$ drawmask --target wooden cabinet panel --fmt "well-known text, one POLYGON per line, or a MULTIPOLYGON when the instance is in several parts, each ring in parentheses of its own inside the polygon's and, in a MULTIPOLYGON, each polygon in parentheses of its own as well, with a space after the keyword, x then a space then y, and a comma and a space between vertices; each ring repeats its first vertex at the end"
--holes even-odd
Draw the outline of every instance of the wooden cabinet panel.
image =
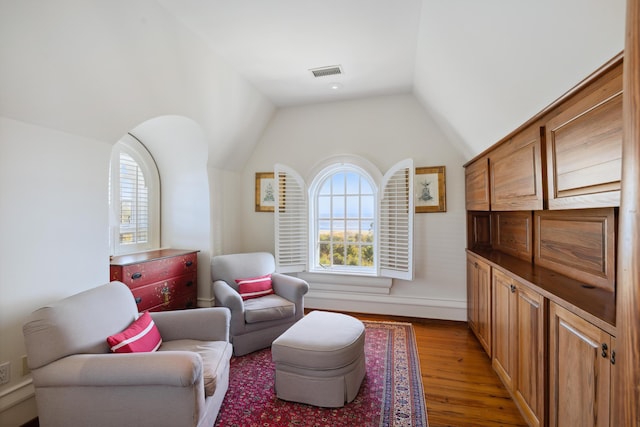
POLYGON ((110 264, 110 280, 116 280, 125 283, 131 290, 139 311, 162 311, 178 309, 193 308, 197 306, 197 251, 165 249, 114 257, 110 264))
POLYGON ((491 209, 497 211, 520 210, 532 210, 543 209, 543 201, 544 197, 543 184, 542 149, 540 125, 535 124, 520 132, 507 141, 499 146, 489 154, 490 160, 490 179, 491 209))
POLYGON ((546 310, 544 297, 494 267, 492 277, 493 299, 493 357, 492 364, 496 372, 512 395, 529 426, 539 426, 544 424, 545 404, 545 356, 546 352, 545 327, 546 310))
POLYGON ((467 277, 468 319, 470 327, 489 356, 491 356, 491 344, 492 340, 491 335, 491 267, 486 263, 475 257, 468 255, 467 260, 467 277))
POLYGON ((536 264, 559 272, 569 277, 582 281, 586 284, 600 287, 611 292, 615 292, 615 259, 616 241, 615 237, 616 221, 614 208, 603 208, 599 209, 556 211, 545 211, 535 212, 535 255, 534 260, 536 264))
POLYGON ((507 388, 511 390, 513 386, 513 377, 516 355, 515 348, 516 327, 515 318, 516 314, 515 307, 515 301, 512 295, 515 291, 515 287, 512 282, 511 278, 506 275, 499 270, 493 268, 492 278, 493 300, 493 322, 492 326, 493 334, 493 357, 492 364, 495 370, 507 388))
POLYGON ((622 60, 619 63, 558 107, 551 114, 545 125, 546 131, 548 178, 549 182, 548 195, 550 209, 561 209, 618 206, 621 175, 622 133, 622 60))
POLYGON ((466 166, 465 171, 466 206, 466 210, 490 211, 489 165, 487 157, 483 157, 466 166))
POLYGON ((610 388, 611 374, 610 351, 613 340, 610 335, 576 315, 552 302, 550 308, 549 381, 550 385, 549 414, 550 418, 549 423, 550 427, 574 426, 595 427, 610 426, 610 388))
POLYGON ((516 374, 513 379, 514 397, 524 416, 530 426, 539 426, 544 424, 545 390, 546 323, 546 315, 545 300, 541 295, 526 287, 515 282, 517 299, 516 305, 517 353, 517 365, 516 374))
POLYGON ((533 217, 530 211, 520 211, 516 212, 492 212, 493 248, 500 251, 528 261, 533 260, 533 217))

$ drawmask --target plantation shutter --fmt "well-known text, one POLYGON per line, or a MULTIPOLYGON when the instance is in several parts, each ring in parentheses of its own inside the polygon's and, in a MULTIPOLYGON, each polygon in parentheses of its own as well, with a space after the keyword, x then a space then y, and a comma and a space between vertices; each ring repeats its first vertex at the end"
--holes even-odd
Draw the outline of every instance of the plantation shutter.
POLYGON ((276 270, 283 273, 305 271, 307 267, 308 245, 308 206, 305 183, 298 173, 285 165, 277 164, 274 167, 274 175, 276 182, 276 192, 275 196, 276 204, 274 209, 276 270))
POLYGON ((119 183, 120 202, 119 219, 119 244, 124 245, 146 243, 149 238, 149 194, 143 172, 137 162, 128 154, 124 152, 120 152, 119 183))
POLYGON ((413 280, 413 216, 414 210, 413 197, 413 159, 406 159, 393 166, 384 176, 381 194, 379 217, 379 241, 378 245, 379 255, 378 261, 379 273, 382 276, 407 280, 413 280))

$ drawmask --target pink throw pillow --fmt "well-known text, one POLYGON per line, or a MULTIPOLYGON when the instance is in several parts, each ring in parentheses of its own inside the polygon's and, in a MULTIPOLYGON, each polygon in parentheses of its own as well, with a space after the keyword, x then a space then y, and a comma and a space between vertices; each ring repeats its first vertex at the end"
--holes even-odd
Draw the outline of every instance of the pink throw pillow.
POLYGON ((152 352, 157 350, 162 343, 162 339, 158 330, 149 313, 146 310, 138 319, 131 323, 127 329, 117 334, 108 337, 107 342, 112 352, 117 353, 152 352))
POLYGON ((243 300, 249 300, 247 299, 257 298, 274 293, 272 286, 271 274, 266 275, 253 278, 237 279, 235 280, 238 285, 238 290, 243 300))

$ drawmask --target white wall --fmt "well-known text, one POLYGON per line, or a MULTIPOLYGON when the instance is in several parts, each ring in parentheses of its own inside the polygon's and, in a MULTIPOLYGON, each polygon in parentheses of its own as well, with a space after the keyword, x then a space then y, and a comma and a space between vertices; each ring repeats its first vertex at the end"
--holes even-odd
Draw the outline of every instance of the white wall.
MULTIPOLYGON (((64 297, 108 282, 108 172, 111 148, 109 144, 0 117, 0 362, 11 361, 11 383, 0 387, 0 425, 17 425, 14 412, 22 412, 20 405, 12 406, 31 394, 30 378, 22 376, 21 358, 25 353, 22 326, 28 314, 41 306, 64 297)), ((20 421, 25 422, 35 415, 31 412, 29 417, 20 421)))
POLYGON ((283 163, 298 171, 308 181, 306 174, 319 161, 332 155, 353 154, 367 158, 383 172, 402 159, 412 157, 416 167, 446 165, 447 213, 415 214, 415 280, 411 282, 394 281, 390 296, 342 295, 340 300, 328 301, 307 297, 307 305, 320 304, 328 308, 359 310, 372 310, 383 313, 464 320, 466 306, 465 263, 464 252, 466 231, 465 227, 463 155, 455 150, 434 124, 418 101, 411 95, 399 95, 284 109, 279 110, 266 129, 243 173, 242 211, 240 215, 243 222, 242 235, 243 251, 262 250, 274 252, 273 213, 254 213, 254 194, 255 172, 272 172, 274 163, 283 163))
POLYGON ((178 116, 163 116, 146 121, 136 127, 130 132, 145 145, 152 155, 160 171, 161 189, 161 247, 198 250, 198 305, 210 306, 211 301, 209 263, 211 252, 210 225, 211 221, 209 179, 207 173, 208 148, 204 134, 200 126, 191 119, 178 116))

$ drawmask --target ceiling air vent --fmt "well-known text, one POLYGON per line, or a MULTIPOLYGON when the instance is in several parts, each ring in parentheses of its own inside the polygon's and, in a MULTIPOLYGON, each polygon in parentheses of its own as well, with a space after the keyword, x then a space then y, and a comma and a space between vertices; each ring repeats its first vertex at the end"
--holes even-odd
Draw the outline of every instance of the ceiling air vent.
POLYGON ((310 70, 316 78, 319 77, 329 76, 334 75, 338 75, 342 74, 342 71, 340 66, 338 65, 334 65, 336 66, 330 66, 311 69, 310 70))

